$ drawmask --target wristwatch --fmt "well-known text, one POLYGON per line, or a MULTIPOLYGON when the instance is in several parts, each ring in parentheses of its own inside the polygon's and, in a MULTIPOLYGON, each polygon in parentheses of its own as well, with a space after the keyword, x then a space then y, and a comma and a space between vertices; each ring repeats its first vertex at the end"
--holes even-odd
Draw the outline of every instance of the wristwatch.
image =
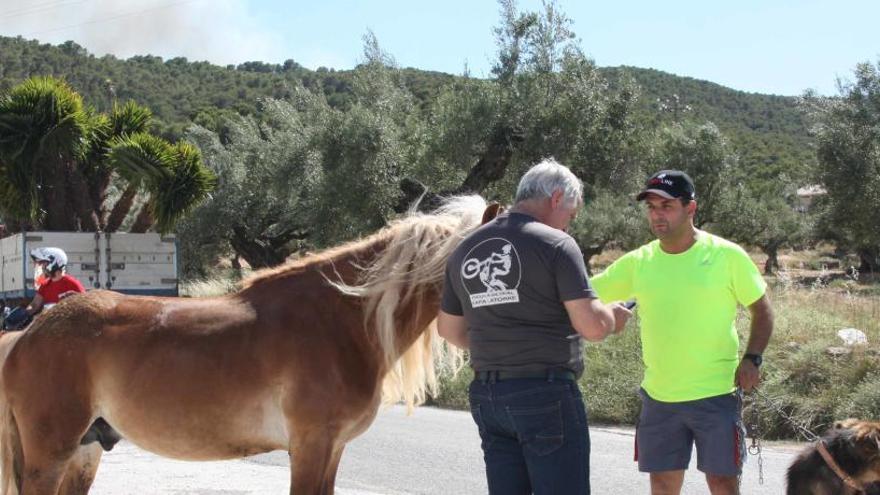
POLYGON ((762 354, 757 354, 747 353, 743 355, 743 359, 747 359, 751 361, 756 367, 760 367, 763 361, 762 354))

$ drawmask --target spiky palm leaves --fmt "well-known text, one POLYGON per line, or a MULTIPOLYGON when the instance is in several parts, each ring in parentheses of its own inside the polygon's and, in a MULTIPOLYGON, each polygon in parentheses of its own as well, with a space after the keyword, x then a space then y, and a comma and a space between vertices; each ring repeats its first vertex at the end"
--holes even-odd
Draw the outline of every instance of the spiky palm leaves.
POLYGON ((0 99, 0 165, 2 172, 0 206, 7 214, 27 221, 42 222, 52 230, 76 230, 75 211, 68 207, 68 181, 71 173, 75 173, 73 164, 84 156, 87 149, 88 121, 81 97, 63 82, 49 77, 34 77, 15 87, 0 99))
POLYGON ((107 231, 114 231, 124 218, 123 209, 127 213, 134 201, 134 190, 148 191, 149 198, 136 219, 131 232, 143 232, 155 223, 160 231, 168 231, 179 218, 206 197, 215 184, 215 177, 202 164, 200 151, 192 145, 182 142, 172 145, 161 139, 144 133, 139 133, 114 141, 108 156, 108 161, 121 176, 126 179, 129 185, 108 220, 107 231))
POLYGON ((144 231, 155 223, 161 231, 168 231, 182 215, 206 196, 214 184, 214 177, 202 164, 198 150, 184 142, 173 145, 148 133, 152 116, 150 110, 133 102, 115 106, 108 116, 84 106, 81 97, 65 83, 50 77, 38 77, 27 80, 0 98, 0 211, 6 217, 49 230, 99 230, 116 231, 131 208, 139 191, 150 197, 134 226, 144 231), (124 190, 109 216, 106 206, 107 192, 114 173, 121 176, 124 190))

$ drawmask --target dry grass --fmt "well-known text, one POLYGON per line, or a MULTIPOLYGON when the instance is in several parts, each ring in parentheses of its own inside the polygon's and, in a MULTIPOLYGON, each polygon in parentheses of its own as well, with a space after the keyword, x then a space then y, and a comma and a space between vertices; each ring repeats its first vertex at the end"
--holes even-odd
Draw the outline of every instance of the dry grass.
POLYGON ((819 282, 817 287, 804 288, 790 285, 781 278, 776 278, 772 293, 773 301, 776 314, 776 326, 774 340, 778 342, 783 341, 803 344, 821 339, 836 339, 837 331, 844 328, 856 328, 866 333, 869 342, 876 346, 880 341, 880 302, 873 293, 878 287, 869 285, 861 285, 852 281, 843 281, 826 286, 819 282))
POLYGON ((625 251, 614 249, 606 250, 591 259, 590 267, 594 273, 599 273, 625 253, 625 251))
POLYGON ((238 282, 230 278, 218 278, 214 279, 192 280, 181 283, 180 288, 180 293, 181 297, 191 297, 195 298, 202 297, 213 297, 227 294, 235 291, 238 287, 238 282))
MULTIPOLYGON (((767 352, 764 392, 789 414, 814 431, 821 431, 835 420, 850 417, 875 420, 880 416, 880 300, 877 296, 878 285, 860 284, 850 280, 837 280, 826 286, 819 278, 810 289, 792 285, 783 275, 776 281, 773 293, 776 326, 772 343, 767 352), (837 335, 843 328, 855 328, 866 333, 868 344, 848 347, 837 335)), ((756 402, 760 424, 770 437, 797 437, 796 430, 765 402, 760 400, 756 402)), ((740 324, 741 330, 748 324, 743 320, 740 324)))

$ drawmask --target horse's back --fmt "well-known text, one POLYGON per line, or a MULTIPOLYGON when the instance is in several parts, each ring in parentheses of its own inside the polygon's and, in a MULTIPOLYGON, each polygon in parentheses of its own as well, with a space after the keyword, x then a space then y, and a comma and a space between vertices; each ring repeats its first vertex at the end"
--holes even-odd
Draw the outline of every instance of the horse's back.
POLYGON ((97 337, 107 328, 128 332, 190 332, 211 331, 215 333, 236 325, 254 323, 255 311, 241 301, 226 297, 204 298, 184 298, 126 295, 111 291, 97 290, 68 298, 40 316, 29 329, 30 334, 62 334, 69 337, 97 337))
POLYGON ((247 304, 234 298, 188 299, 127 296, 107 291, 96 291, 69 298, 45 314, 22 337, 11 356, 15 363, 3 370, 21 412, 37 419, 46 415, 66 416, 103 417, 127 439, 146 449, 170 457, 195 460, 239 457, 249 454, 287 447, 289 434, 283 411, 279 371, 265 365, 262 354, 272 343, 261 342, 255 311, 247 304))

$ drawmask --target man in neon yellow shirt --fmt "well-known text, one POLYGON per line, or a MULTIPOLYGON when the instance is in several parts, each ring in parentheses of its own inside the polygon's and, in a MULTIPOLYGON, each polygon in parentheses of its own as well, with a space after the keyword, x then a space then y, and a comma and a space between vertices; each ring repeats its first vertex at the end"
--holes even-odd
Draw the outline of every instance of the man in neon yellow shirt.
POLYGON ((650 473, 652 495, 679 495, 694 443, 697 449, 698 469, 705 473, 712 495, 737 494, 745 447, 741 416, 741 402, 737 387, 748 392, 760 382, 759 367, 773 328, 772 311, 766 293, 766 285, 757 268, 742 248, 731 242, 695 228, 693 221, 697 206, 693 181, 685 172, 665 169, 653 175, 636 199, 646 203, 648 219, 656 240, 624 255, 591 281, 602 301, 636 299, 639 305, 643 357, 645 372, 641 390, 642 408, 636 438, 637 457, 640 471, 650 473), (739 339, 734 325, 738 304, 747 307, 751 314, 751 330, 745 354, 739 358, 739 339))

